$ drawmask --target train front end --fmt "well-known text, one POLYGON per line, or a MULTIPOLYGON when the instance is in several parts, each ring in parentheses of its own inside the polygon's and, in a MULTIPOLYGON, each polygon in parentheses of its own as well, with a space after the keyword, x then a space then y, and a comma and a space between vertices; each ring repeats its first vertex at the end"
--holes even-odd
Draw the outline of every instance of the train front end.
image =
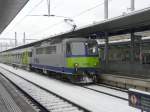
POLYGON ((73 39, 75 40, 71 40, 66 43, 66 63, 68 70, 73 74, 70 76, 70 80, 73 82, 78 83, 94 83, 92 82, 96 81, 96 77, 98 69, 100 66, 100 62, 98 52, 98 46, 96 40, 83 39, 73 39))

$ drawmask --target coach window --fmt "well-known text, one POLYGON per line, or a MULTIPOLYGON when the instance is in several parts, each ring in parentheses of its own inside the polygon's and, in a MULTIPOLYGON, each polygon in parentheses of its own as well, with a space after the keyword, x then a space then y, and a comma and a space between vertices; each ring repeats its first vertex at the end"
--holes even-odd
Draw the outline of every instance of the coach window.
POLYGON ((36 53, 37 55, 41 53, 40 52, 39 47, 37 50, 36 48, 36 53))
POLYGON ((44 50, 44 48, 37 48, 36 51, 37 56, 38 55, 43 54, 44 50))
POLYGON ((28 56, 31 57, 32 57, 32 52, 28 52, 28 56))
POLYGON ((20 54, 18 54, 18 60, 20 58, 20 54))

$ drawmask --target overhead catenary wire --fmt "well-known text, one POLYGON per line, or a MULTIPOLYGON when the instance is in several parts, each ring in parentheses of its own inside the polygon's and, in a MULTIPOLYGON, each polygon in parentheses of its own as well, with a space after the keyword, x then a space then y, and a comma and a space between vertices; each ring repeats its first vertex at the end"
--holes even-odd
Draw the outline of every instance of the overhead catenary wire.
MULTIPOLYGON (((68 18, 75 18, 81 16, 81 15, 90 11, 104 4, 104 2, 101 3, 93 7, 87 9, 74 16, 68 18)), ((40 31, 37 32, 32 35, 39 33, 38 32, 40 32, 44 31, 45 33, 45 31, 53 28, 54 26, 55 28, 57 24, 58 25, 64 21, 61 21, 57 23, 49 26, 40 31)), ((49 0, 47 0, 47 1, 48 1, 49 0)), ((110 0, 110 1, 111 1, 112 0, 110 0)))
MULTIPOLYGON (((103 2, 93 7, 87 9, 74 16, 71 17, 74 18, 75 18, 80 16, 96 8, 100 6, 104 5, 105 2, 103 2)), ((109 2, 113 0, 108 0, 109 2)))
POLYGON ((41 34, 42 31, 42 33, 47 31, 48 31, 48 30, 53 28, 57 26, 58 25, 59 25, 65 21, 62 20, 54 24, 50 25, 47 27, 39 31, 34 32, 34 33, 29 35, 28 37, 32 37, 34 35, 41 34), (39 34, 39 32, 40 32, 40 33, 39 34))
MULTIPOLYGON (((32 9, 28 12, 27 13, 27 14, 20 19, 11 29, 12 30, 24 20, 28 15, 34 11, 34 9, 35 9, 45 0, 41 0, 35 5, 34 5, 32 9)), ((47 31, 59 25, 65 21, 63 20, 61 21, 60 21, 45 28, 39 31, 34 33, 35 34, 31 34, 33 35, 31 36, 39 34, 42 35, 42 33, 47 31)), ((71 18, 75 18, 80 16, 83 15, 83 14, 88 12, 104 4, 104 2, 101 3, 93 7, 87 9, 72 17, 68 17, 71 18)), ((48 14, 50 14, 50 5, 49 7, 50 3, 50 0, 47 0, 47 4, 49 11, 48 9, 48 14)), ((31 37, 30 35, 29 37, 31 37)))
MULTIPOLYGON (((36 8, 44 1, 42 0, 41 0, 28 12, 27 13, 27 14, 20 19, 10 30, 11 31, 19 24, 26 18, 28 14, 29 14, 36 8)), ((8 31, 9 32, 4 32, 6 33, 10 32, 8 31)))
MULTIPOLYGON (((28 13, 24 16, 23 15, 22 19, 21 19, 9 30, 12 30, 18 25, 27 17, 28 17, 29 14, 42 3, 44 0, 40 0, 28 13)), ((48 4, 50 4, 50 0, 47 0, 47 6, 50 8, 49 6, 48 4)), ((60 22, 53 25, 52 26, 59 24, 60 22)), ((49 12, 48 12, 50 15, 50 10, 49 8, 49 12)), ((56 8, 55 6, 54 10, 56 8)), ((62 20, 61 22, 63 22, 62 20)), ((42 31, 43 31, 43 30, 42 29, 42 31)))
MULTIPOLYGON (((98 7, 103 5, 105 3, 103 2, 93 7, 87 9, 74 16, 70 17, 72 18, 76 18, 84 14, 85 13, 86 13, 98 7)), ((63 22, 65 21, 59 21, 59 22, 49 26, 41 30, 34 33, 33 35, 39 33, 40 32, 41 34, 42 31, 46 32, 47 30, 52 29, 52 28, 57 26, 58 25, 59 25, 63 22)), ((12 29, 25 19, 28 15, 29 14, 43 2, 45 0, 42 0, 36 4, 32 9, 32 10, 29 11, 27 15, 26 15, 18 22, 16 24, 12 29)), ((47 0, 47 7, 48 5, 50 1, 51 0, 47 0)), ((50 9, 49 12, 50 14, 50 9)))
POLYGON ((29 14, 36 8, 44 1, 42 0, 40 0, 30 11, 17 22, 10 30, 12 30, 24 20, 28 15, 29 14))
POLYGON ((73 18, 79 17, 80 16, 96 8, 103 5, 105 3, 103 2, 93 7, 87 9, 72 17, 73 18))

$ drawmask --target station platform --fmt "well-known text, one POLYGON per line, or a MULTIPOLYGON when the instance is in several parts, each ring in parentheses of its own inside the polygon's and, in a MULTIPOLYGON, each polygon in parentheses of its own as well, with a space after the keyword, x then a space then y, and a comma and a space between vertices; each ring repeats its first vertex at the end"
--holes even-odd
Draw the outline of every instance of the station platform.
POLYGON ((0 112, 37 112, 37 110, 32 107, 34 106, 32 106, 28 103, 27 102, 23 96, 20 92, 20 90, 19 92, 15 86, 14 86, 0 74, 0 112))
POLYGON ((102 74, 100 75, 100 79, 99 79, 101 83, 104 83, 109 85, 113 85, 119 87, 128 89, 131 88, 135 88, 141 90, 147 91, 150 92, 150 79, 142 77, 133 77, 132 75, 132 77, 124 75, 123 73, 122 75, 120 74, 115 73, 117 74, 112 73, 114 74, 102 74))

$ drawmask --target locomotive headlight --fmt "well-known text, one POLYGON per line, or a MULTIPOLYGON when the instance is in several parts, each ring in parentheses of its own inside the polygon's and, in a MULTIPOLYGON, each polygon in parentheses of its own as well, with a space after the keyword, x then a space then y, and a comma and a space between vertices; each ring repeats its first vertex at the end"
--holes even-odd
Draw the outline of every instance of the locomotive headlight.
POLYGON ((77 63, 74 64, 75 69, 76 73, 78 70, 79 64, 77 63))
POLYGON ((100 64, 97 62, 93 64, 95 65, 93 66, 98 66, 100 64))
POLYGON ((75 68, 78 68, 80 66, 78 65, 80 64, 76 63, 74 64, 75 68))

